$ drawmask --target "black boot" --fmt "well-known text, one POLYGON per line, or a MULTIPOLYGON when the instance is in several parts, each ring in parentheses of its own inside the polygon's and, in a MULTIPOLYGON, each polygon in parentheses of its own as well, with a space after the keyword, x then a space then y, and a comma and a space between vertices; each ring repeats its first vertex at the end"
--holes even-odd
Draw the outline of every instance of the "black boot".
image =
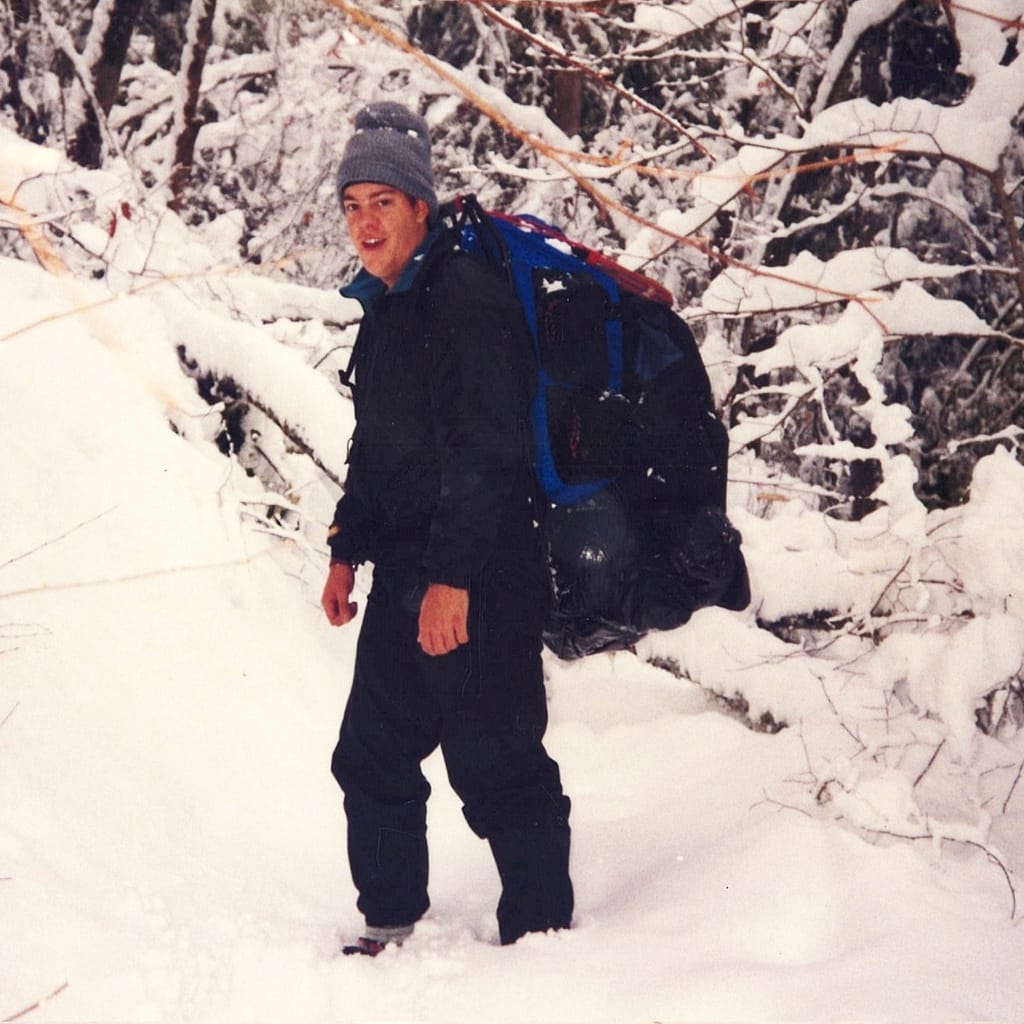
POLYGON ((571 921, 574 902, 573 889, 569 874, 570 831, 566 825, 561 827, 507 829, 493 834, 488 838, 502 883, 502 892, 497 911, 500 939, 503 945, 511 944, 527 933, 569 928, 571 921))

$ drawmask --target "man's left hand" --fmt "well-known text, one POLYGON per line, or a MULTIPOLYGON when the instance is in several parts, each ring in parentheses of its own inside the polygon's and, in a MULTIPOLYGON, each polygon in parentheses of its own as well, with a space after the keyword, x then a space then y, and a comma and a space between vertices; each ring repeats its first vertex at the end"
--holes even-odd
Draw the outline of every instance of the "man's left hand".
POLYGON ((449 586, 444 584, 435 583, 429 585, 422 602, 419 617, 418 641, 424 653, 435 656, 447 654, 468 642, 468 619, 469 597, 468 590, 449 586))

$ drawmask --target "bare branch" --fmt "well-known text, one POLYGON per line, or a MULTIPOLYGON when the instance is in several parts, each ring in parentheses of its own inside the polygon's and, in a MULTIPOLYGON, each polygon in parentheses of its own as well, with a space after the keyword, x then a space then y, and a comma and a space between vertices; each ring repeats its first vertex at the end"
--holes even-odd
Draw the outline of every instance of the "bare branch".
POLYGON ((1018 216, 1010 199, 1007 188, 1005 165, 1001 160, 998 170, 989 176, 1001 215, 1016 268, 1016 280, 1021 302, 1024 305, 1024 245, 1018 225, 1018 216))
POLYGON ((912 788, 916 788, 934 764, 938 757, 946 742, 945 737, 938 745, 933 752, 929 760, 925 766, 915 779, 912 788))
POLYGON ((20 706, 20 702, 16 702, 0 722, 0 730, 4 727, 13 716, 20 706))
POLYGON ((1016 788, 1024 772, 1024 760, 1022 760, 1019 766, 1013 782, 1002 805, 1002 813, 1005 814, 1007 810, 1016 788))
POLYGON ((11 558, 4 562, 0 563, 0 570, 31 556, 39 551, 58 543, 79 530, 110 514, 117 506, 113 506, 77 524, 58 536, 51 538, 40 544, 11 558))
POLYGON ((51 992, 34 1003, 15 1013, 2 1019, 2 1024, 10 1024, 15 1021, 19 1020, 31 1013, 39 1009, 65 991, 69 986, 69 982, 64 982, 51 992))
POLYGON ((175 566, 145 571, 118 577, 57 583, 42 583, 38 585, 0 593, 0 600, 5 600, 43 593, 69 591, 124 584, 189 573, 215 571, 251 565, 255 560, 266 555, 268 551, 261 551, 254 555, 232 560, 194 565, 175 566))

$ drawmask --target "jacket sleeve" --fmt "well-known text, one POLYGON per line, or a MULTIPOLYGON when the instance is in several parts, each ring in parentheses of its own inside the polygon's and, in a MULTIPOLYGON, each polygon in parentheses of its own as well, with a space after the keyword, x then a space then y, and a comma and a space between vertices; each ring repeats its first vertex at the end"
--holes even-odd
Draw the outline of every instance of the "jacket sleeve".
POLYGON ((503 525, 530 516, 529 457, 529 406, 533 385, 531 342, 518 304, 500 279, 475 265, 462 262, 462 271, 431 290, 430 301, 438 305, 440 329, 432 340, 431 399, 435 425, 435 443, 441 470, 441 486, 423 562, 428 580, 466 588, 471 576, 480 571, 504 538, 498 537, 503 525), (522 503, 521 517, 516 515, 515 504, 522 503))
POLYGON ((346 562, 353 565, 372 560, 374 529, 375 519, 369 506, 362 496, 360 461, 358 443, 354 441, 349 453, 347 474, 343 494, 336 507, 332 523, 328 533, 328 541, 331 562, 346 562))

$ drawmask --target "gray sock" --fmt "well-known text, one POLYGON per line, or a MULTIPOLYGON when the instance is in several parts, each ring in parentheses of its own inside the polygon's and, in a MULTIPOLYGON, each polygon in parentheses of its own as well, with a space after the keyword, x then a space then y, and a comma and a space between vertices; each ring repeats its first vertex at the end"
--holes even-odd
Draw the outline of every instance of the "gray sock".
POLYGON ((399 945, 413 934, 414 924, 400 926, 367 926, 364 932, 366 938, 382 943, 399 945))

